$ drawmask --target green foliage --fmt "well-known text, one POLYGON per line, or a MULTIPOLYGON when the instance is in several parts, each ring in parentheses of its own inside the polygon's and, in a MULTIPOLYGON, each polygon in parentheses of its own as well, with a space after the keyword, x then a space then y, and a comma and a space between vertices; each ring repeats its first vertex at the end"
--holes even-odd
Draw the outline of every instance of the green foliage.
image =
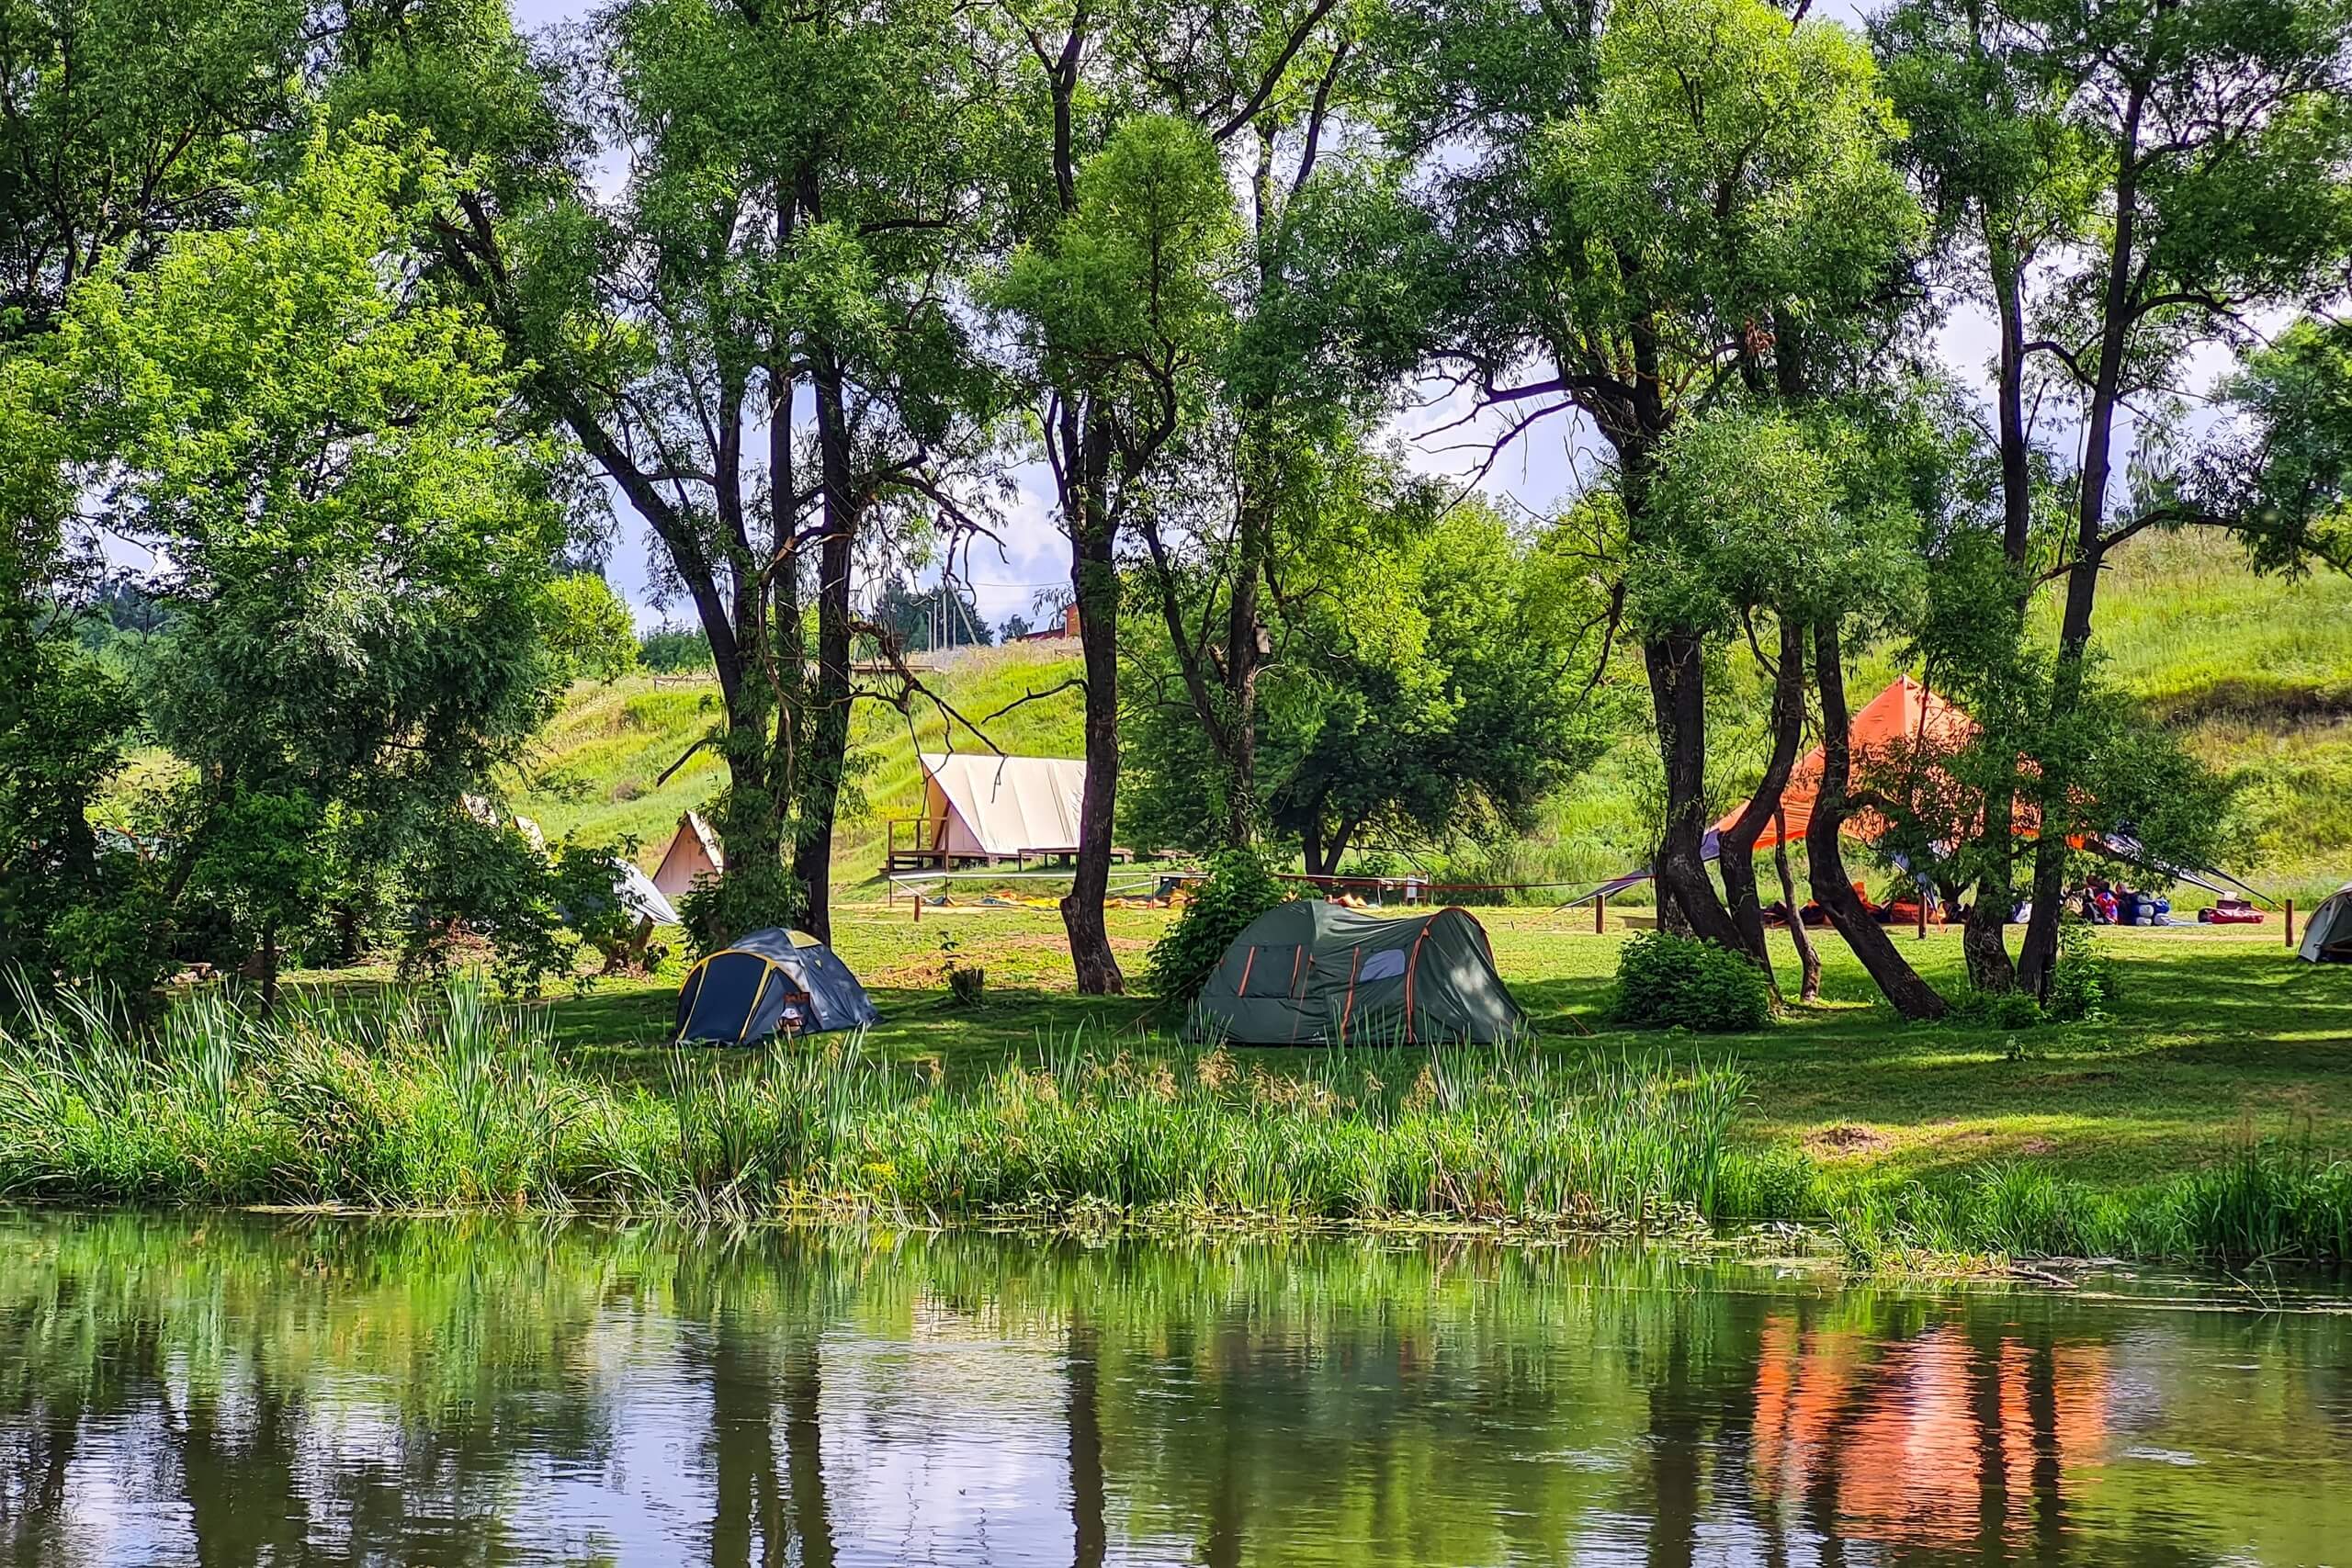
POLYGON ((582 572, 557 577, 548 584, 543 636, 549 653, 569 679, 591 678, 607 684, 634 670, 640 655, 631 609, 598 573, 582 572))
POLYGON ((1630 937, 1620 953, 1611 1017, 1616 1022, 1637 1027, 1681 1028, 1702 1032, 1736 1032, 1763 1028, 1771 1021, 1771 1000, 1764 972, 1744 956, 1698 940, 1663 931, 1644 931, 1630 937))
MULTIPOLYGON (((603 953, 608 961, 625 951, 637 919, 616 896, 618 870, 615 850, 566 840, 551 855, 535 845, 508 819, 488 820, 469 809, 448 814, 408 869, 402 889, 414 905, 413 919, 403 932, 400 967, 402 977, 452 974, 487 955, 487 969, 502 992, 510 997, 534 996, 548 977, 566 979, 583 990, 592 981, 579 968, 584 953, 603 953)), ((625 840, 619 853, 628 854, 634 844, 625 840)))
POLYGON ((1968 991, 1953 1003, 1947 1016, 1951 1021, 1996 1030, 2015 1031, 2032 1029, 2044 1021, 2045 1014, 2042 1003, 2029 992, 2015 989, 2005 991, 1968 991))
POLYGON ((2333 1263, 2352 1258, 2352 1165, 2317 1156, 2307 1145, 2247 1141, 2227 1160, 2132 1190, 2105 1190, 2061 1177, 2033 1162, 2007 1162, 1981 1168, 1957 1181, 1932 1185, 1917 1182, 1840 1196, 1829 1204, 1833 1230, 1851 1263, 1864 1270, 1986 1256, 2333 1263))
POLYGON ((1183 910, 1151 948, 1148 980, 1154 994, 1170 1001, 1188 1002, 1198 996, 1238 934, 1256 918, 1287 900, 1291 896, 1259 852, 1246 849, 1225 850, 1211 860, 1208 876, 1194 886, 1183 910))
POLYGON ((2090 923, 2071 912, 2060 919, 2057 960, 2043 1006, 2044 1015, 2058 1021, 2094 1021, 2105 1018, 2120 998, 2115 968, 2111 959, 2098 950, 2090 923))
MULTIPOLYGON (((317 138, 235 230, 175 234, 153 253, 115 253, 72 293, 51 350, 47 449, 69 479, 102 488, 103 523, 157 554, 152 596, 172 620, 140 671, 142 729, 189 768, 143 807, 165 875, 140 880, 152 951, 231 961, 259 949, 268 991, 280 951, 331 902, 355 899, 411 852, 421 827, 521 748, 548 711, 564 663, 548 651, 548 570, 564 531, 547 498, 545 451, 506 425, 514 382, 492 339, 467 312, 431 302, 402 275, 418 242, 398 203, 447 179, 447 164, 429 149, 317 138)), ((93 682, 73 717, 87 770, 112 770, 122 722, 96 711, 105 686, 93 682)), ((76 787, 94 793, 106 774, 90 771, 76 787)), ((120 929, 123 921, 90 919, 80 930, 120 929)), ((70 861, 71 836, 51 836, 70 861)))
POLYGON ((699 959, 755 930, 792 926, 800 897, 788 867, 780 863, 752 865, 741 859, 730 859, 726 875, 698 877, 691 888, 674 902, 693 955, 699 959))
MULTIPOLYGON (((1472 502, 1440 513, 1436 498, 1410 488, 1372 506, 1373 514, 1328 541, 1327 586, 1270 614, 1272 641, 1290 652, 1261 678, 1256 724, 1259 795, 1277 832, 1306 846, 1310 871, 1330 870, 1347 851, 1374 839, 1435 845, 1498 841, 1529 826, 1545 795, 1574 776, 1601 750, 1617 713, 1612 694, 1594 695, 1588 670, 1599 645, 1590 633, 1597 592, 1566 530, 1519 540, 1492 510, 1472 502)), ((1193 711, 1159 694, 1177 678, 1166 672, 1128 710, 1134 783, 1123 785, 1129 830, 1152 840, 1205 848, 1224 841, 1225 784, 1193 711)), ((1138 633, 1156 674, 1169 657, 1164 637, 1138 633)))
POLYGON ((1229 331, 1228 309, 1218 287, 1236 265, 1238 232, 1231 191, 1213 142, 1198 124, 1174 115, 1139 115, 1124 120, 1078 174, 1077 210, 1054 231, 1048 243, 1021 247, 991 287, 990 299, 1026 339, 1050 385, 1091 388, 1139 428, 1156 427, 1167 418, 1162 400, 1184 373, 1198 374, 1229 331))
POLYGON ((68 286, 110 246, 146 246, 165 233, 220 226, 235 220, 249 180, 266 169, 271 137, 300 123, 300 74, 311 40, 303 0, 10 0, 0 11, 0 78, 12 85, 0 101, 0 163, 14 172, 0 190, 0 274, 9 280, 0 302, 0 342, 54 330, 68 286))
POLYGON ((1544 174, 1579 227, 1605 245, 1577 288, 1578 305, 1600 319, 1628 320, 1666 305, 1711 313, 1718 324, 1737 330, 1743 310, 1757 319, 1796 300, 1815 330, 1838 331, 1922 235, 1919 213, 1889 158, 1902 130, 1866 46, 1844 27, 1821 21, 1795 25, 1760 0, 1646 0, 1611 10, 1601 39, 1595 98, 1551 130, 1544 174))
POLYGON ((2313 558, 2352 570, 2352 333, 2337 322, 2296 321, 2265 344, 2247 353, 2220 390, 2239 414, 2239 428, 2223 432, 2200 453, 2187 488, 2204 514, 2230 519, 2254 567, 2299 576, 2313 558))
POLYGON ((639 642, 638 663, 644 669, 656 674, 672 674, 711 668, 712 654, 707 637, 697 628, 675 628, 665 626, 643 636, 639 642))

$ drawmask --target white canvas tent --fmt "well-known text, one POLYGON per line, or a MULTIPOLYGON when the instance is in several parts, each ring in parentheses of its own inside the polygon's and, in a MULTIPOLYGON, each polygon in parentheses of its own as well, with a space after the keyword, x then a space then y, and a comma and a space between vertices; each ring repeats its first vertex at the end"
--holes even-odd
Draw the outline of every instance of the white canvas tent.
POLYGON ((2322 902, 2311 914, 2298 953, 2303 960, 2315 963, 2333 962, 2352 963, 2352 883, 2347 883, 2322 902))
POLYGON ((616 893, 621 903, 633 916, 661 924, 679 925, 679 918, 670 902, 642 869, 616 857, 610 862, 616 879, 616 893))
POLYGON ((1000 756, 990 753, 922 754, 919 759, 926 778, 924 818, 929 829, 927 848, 947 861, 1012 859, 1026 853, 1075 853, 1086 772, 1083 760, 1000 756))
POLYGON ((718 877, 724 870, 724 856, 713 830, 697 813, 690 811, 681 817, 677 830, 651 879, 653 887, 666 899, 673 901, 690 891, 699 876, 718 877))

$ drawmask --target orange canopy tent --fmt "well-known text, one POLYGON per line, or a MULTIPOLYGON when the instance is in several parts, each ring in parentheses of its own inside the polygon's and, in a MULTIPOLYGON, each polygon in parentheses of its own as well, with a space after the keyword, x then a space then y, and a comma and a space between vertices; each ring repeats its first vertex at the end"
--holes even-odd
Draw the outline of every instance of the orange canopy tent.
MULTIPOLYGON (((1905 674, 1899 677, 1849 718, 1849 734, 1852 760, 1857 770, 1872 761, 1883 762, 1907 747, 1931 756, 1957 749, 1975 734, 1978 727, 1962 710, 1905 674)), ((1767 824, 1756 846, 1766 849, 1781 842, 1783 823, 1790 841, 1802 841, 1806 835, 1825 769, 1824 750, 1816 746, 1796 762, 1782 795, 1779 818, 1767 824)), ((1872 814, 1861 813, 1846 822, 1847 834, 1874 841, 1884 827, 1872 814)), ((1714 823, 1715 834, 1729 830, 1745 808, 1745 802, 1714 823)))
MULTIPOLYGON (((1907 751, 1922 762, 1927 787, 1951 784, 1936 761, 1959 750, 1978 735, 1980 727, 1963 710, 1907 675, 1902 675, 1850 716, 1849 727, 1850 757, 1856 770, 1890 761, 1907 751)), ((1775 819, 1767 823, 1756 847, 1768 850, 1782 841, 1803 842, 1810 825, 1825 766, 1824 749, 1815 746, 1794 764, 1775 819)), ((2226 891, 2211 878, 2221 877, 2237 887, 2254 891, 2224 873, 2168 865, 2147 857, 2143 848, 2127 831, 2117 830, 2090 840, 2070 834, 2068 843, 2078 848, 2089 840, 2114 857, 2214 891, 2226 891)), ((1888 826, 1877 813, 1857 812, 1842 826, 1844 834, 1876 843, 1888 826)), ((1569 902, 1605 898, 1649 879, 1646 868, 1613 879, 1569 902)), ((1702 842, 1702 859, 1716 859, 1722 832, 1730 829, 1745 808, 1745 802, 1714 823, 1702 842)), ((2031 802, 2018 801, 2014 808, 2015 829, 2028 839, 2039 832, 2039 811, 2031 802)), ((2031 759, 2019 758, 2020 768, 2030 773, 2037 770, 2031 759)))

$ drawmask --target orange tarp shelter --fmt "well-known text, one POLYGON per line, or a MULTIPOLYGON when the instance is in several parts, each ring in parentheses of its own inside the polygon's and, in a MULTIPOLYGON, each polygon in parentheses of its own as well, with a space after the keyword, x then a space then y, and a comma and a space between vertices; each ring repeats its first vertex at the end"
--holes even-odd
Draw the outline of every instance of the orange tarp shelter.
MULTIPOLYGON (((1906 746, 1932 754, 1946 753, 1969 741, 1978 728, 1964 711, 1906 675, 1900 676, 1850 718, 1849 731, 1852 760, 1857 770, 1872 761, 1883 761, 1906 746)), ((1816 746, 1796 762, 1782 795, 1779 818, 1767 823, 1756 847, 1769 848, 1781 842, 1783 823, 1789 840, 1801 843, 1807 832, 1826 764, 1823 748, 1816 746)), ((1873 814, 1861 813, 1844 824, 1847 834, 1875 840, 1883 826, 1873 814)), ((1716 834, 1729 830, 1745 808, 1745 802, 1713 825, 1716 834)))

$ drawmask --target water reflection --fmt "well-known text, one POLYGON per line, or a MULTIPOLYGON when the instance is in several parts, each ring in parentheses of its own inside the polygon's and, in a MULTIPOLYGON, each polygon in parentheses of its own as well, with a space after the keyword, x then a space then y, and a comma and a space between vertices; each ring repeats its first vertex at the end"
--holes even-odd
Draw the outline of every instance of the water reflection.
POLYGON ((1096 1249, 987 1237, 729 1235, 582 1224, 19 1216, 0 1218, 0 1555, 16 1563, 898 1562, 1205 1563, 2314 1562, 2352 1540, 2352 1349, 2343 1319, 2027 1294, 1845 1292, 1645 1255, 1342 1243, 1096 1249))

